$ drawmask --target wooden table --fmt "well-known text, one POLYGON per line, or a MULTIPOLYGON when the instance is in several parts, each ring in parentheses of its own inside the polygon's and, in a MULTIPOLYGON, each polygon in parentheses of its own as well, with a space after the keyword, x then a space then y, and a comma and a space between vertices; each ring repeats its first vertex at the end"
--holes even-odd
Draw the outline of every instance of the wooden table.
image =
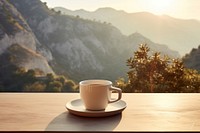
POLYGON ((0 131, 200 131, 200 94, 138 94, 124 93, 122 99, 127 102, 127 107, 121 114, 109 117, 103 118, 90 118, 80 117, 69 114, 65 107, 65 105, 68 101, 79 98, 79 93, 0 93, 0 131))

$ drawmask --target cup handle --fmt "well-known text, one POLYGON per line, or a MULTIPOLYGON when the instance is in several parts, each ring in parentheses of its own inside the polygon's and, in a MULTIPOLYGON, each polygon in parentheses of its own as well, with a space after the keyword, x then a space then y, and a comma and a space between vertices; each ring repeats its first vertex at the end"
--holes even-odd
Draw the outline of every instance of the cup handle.
POLYGON ((115 102, 121 99, 122 95, 122 90, 119 88, 112 86, 111 85, 110 91, 117 91, 118 94, 118 98, 114 100, 109 99, 109 101, 107 102, 111 103, 115 102))

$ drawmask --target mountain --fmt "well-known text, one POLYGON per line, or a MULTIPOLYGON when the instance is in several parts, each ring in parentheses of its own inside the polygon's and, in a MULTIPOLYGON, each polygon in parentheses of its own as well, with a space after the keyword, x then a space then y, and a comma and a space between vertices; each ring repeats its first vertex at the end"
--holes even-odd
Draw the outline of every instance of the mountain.
POLYGON ((127 71, 126 62, 127 59, 132 56, 133 52, 138 48, 139 44, 147 42, 153 51, 159 51, 165 54, 171 55, 173 57, 179 57, 179 53, 170 49, 165 45, 155 43, 150 40, 139 33, 135 33, 128 36, 122 34, 120 30, 108 23, 105 23, 88 20, 83 19, 77 16, 63 15, 56 11, 47 7, 47 5, 39 0, 2 0, 0 4, 0 16, 1 20, 0 27, 0 59, 4 61, 0 63, 1 69, 7 66, 5 63, 24 67, 28 69, 35 68, 39 68, 47 73, 50 72, 64 75, 78 82, 79 81, 84 79, 99 78, 108 79, 114 81, 118 78, 125 76, 127 71))
POLYGON ((40 54, 39 54, 42 49, 42 47, 29 26, 26 21, 16 9, 16 8, 6 0, 1 0, 0 3, 0 21, 1 19, 0 26, 0 55, 1 57, 8 58, 8 60, 3 60, 2 58, 0 64, 1 68, 0 71, 2 71, 10 64, 16 65, 16 66, 20 67, 24 67, 27 69, 36 69, 36 68, 40 69, 45 73, 53 73, 53 71, 49 65, 48 64, 47 60, 40 54))
POLYGON ((200 33, 200 21, 196 20, 190 20, 174 18, 166 15, 160 16, 159 16, 146 12, 128 13, 121 10, 117 10, 110 8, 100 8, 95 11, 91 12, 83 10, 84 9, 73 11, 61 7, 57 7, 53 9, 57 10, 55 11, 60 11, 65 14, 71 15, 78 16, 82 18, 87 19, 98 21, 104 21, 108 23, 111 23, 122 31, 123 34, 129 35, 133 33, 138 32, 153 41, 156 42, 163 44, 167 44, 170 48, 179 52, 182 56, 189 52, 189 48, 190 49, 194 47, 197 47, 200 41, 199 35, 200 33))
POLYGON ((190 53, 184 56, 183 59, 184 65, 189 68, 198 70, 199 73, 200 71, 200 59, 199 61, 200 57, 200 44, 198 48, 193 48, 190 53))
MULTIPOLYGON (((179 53, 177 52, 171 52, 172 50, 168 48, 168 46, 163 44, 163 45, 152 42, 151 40, 145 37, 141 34, 136 32, 137 33, 134 33, 128 36, 128 44, 129 44, 126 49, 127 51, 130 51, 130 49, 136 49, 134 50, 138 49, 138 45, 135 44, 139 44, 144 43, 148 44, 148 48, 149 46, 151 50, 151 53, 155 52, 158 51, 156 52, 161 52, 161 55, 167 55, 172 58, 176 58, 180 57, 179 53)), ((130 52, 126 52, 128 53, 130 52)))

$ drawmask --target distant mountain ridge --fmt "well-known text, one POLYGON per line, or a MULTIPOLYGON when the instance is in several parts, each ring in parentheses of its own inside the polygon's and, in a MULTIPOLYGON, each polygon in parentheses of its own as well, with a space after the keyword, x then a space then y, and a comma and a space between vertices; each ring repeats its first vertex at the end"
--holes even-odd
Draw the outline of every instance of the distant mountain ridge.
POLYGON ((197 47, 200 41, 199 35, 200 33, 200 21, 196 20, 190 20, 174 18, 166 15, 160 16, 155 15, 147 12, 127 13, 124 11, 120 10, 116 10, 112 8, 106 7, 108 8, 100 8, 95 11, 91 12, 83 10, 79 10, 73 11, 60 7, 55 7, 57 8, 53 8, 57 11, 60 10, 62 13, 70 15, 79 16, 82 18, 111 23, 122 31, 123 34, 129 35, 133 33, 138 32, 153 41, 159 43, 163 44, 167 44, 170 48, 179 52, 182 56, 190 52, 190 48, 197 47))
MULTIPOLYGON (((8 60, 15 65, 22 66, 27 69, 38 68, 42 70, 46 73, 52 72, 58 74, 64 74, 65 76, 78 82, 83 79, 98 78, 108 79, 114 81, 118 78, 126 75, 127 70, 126 63, 126 59, 128 59, 138 47, 140 43, 146 43, 155 51, 159 51, 165 54, 167 54, 173 57, 180 57, 177 51, 174 51, 170 49, 165 45, 158 44, 153 42, 139 33, 135 33, 129 36, 124 35, 115 27, 108 23, 97 22, 67 15, 63 15, 58 12, 51 10, 43 3, 39 0, 2 0, 0 3, 0 16, 1 20, 0 27, 0 59, 7 59, 3 61, 9 64, 8 60)), ((5 68, 7 65, 0 61, 1 68, 5 68)))

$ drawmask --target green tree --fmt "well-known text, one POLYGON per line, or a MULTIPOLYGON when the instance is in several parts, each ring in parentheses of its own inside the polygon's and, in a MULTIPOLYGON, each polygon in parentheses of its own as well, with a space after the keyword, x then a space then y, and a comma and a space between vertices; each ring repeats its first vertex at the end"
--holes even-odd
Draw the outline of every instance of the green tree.
POLYGON ((129 66, 129 71, 127 72, 128 76, 128 80, 127 82, 123 79, 118 79, 116 82, 118 87, 122 88, 124 92, 174 92, 172 93, 181 92, 199 92, 200 90, 199 85, 200 87, 200 76, 197 71, 191 70, 188 69, 184 67, 183 62, 181 59, 170 59, 169 57, 165 56, 161 57, 160 53, 156 52, 151 55, 149 55, 150 49, 147 45, 148 44, 141 44, 138 50, 134 53, 133 57, 130 57, 127 61, 127 66, 129 66))
POLYGON ((46 76, 47 78, 47 82, 51 82, 54 81, 54 75, 52 73, 48 73, 46 76))
POLYGON ((24 91, 29 92, 44 92, 46 87, 46 84, 45 84, 41 82, 37 81, 38 82, 33 82, 35 83, 25 85, 24 90, 24 91))
POLYGON ((66 92, 70 92, 77 91, 77 86, 74 81, 70 80, 66 80, 65 85, 64 83, 63 90, 61 91, 66 92))
POLYGON ((156 52, 151 56, 147 55, 150 50, 150 48, 148 48, 147 44, 142 44, 141 46, 140 44, 139 50, 135 52, 133 57, 129 58, 127 61, 127 66, 129 66, 130 70, 128 73, 129 83, 129 87, 131 87, 134 91, 141 92, 155 92, 156 88, 163 82, 164 76, 163 78, 164 72, 165 74, 167 70, 166 69, 168 61, 168 59, 165 55, 164 59, 160 58, 160 53, 156 52))
POLYGON ((193 92, 198 93, 200 92, 200 76, 197 70, 189 69, 185 69, 184 73, 185 73, 184 77, 186 86, 182 91, 184 92, 191 93, 193 92))
POLYGON ((55 79, 58 81, 62 83, 62 85, 64 85, 66 80, 66 78, 62 75, 60 76, 59 76, 55 79))
POLYGON ((142 84, 146 82, 146 77, 145 79, 146 71, 147 71, 145 65, 148 61, 148 53, 150 49, 145 45, 141 45, 139 49, 139 50, 134 53, 134 57, 130 57, 127 61, 127 66, 129 66, 130 70, 128 73, 129 83, 129 87, 131 88, 132 92, 139 91, 143 92, 142 91, 146 90, 147 86, 148 88, 147 84, 142 84))
POLYGON ((61 82, 57 81, 54 81, 50 82, 46 91, 51 92, 61 92, 63 86, 61 82))
POLYGON ((181 92, 182 89, 186 86, 184 78, 185 72, 184 74, 185 67, 184 69, 183 62, 179 59, 174 59, 173 58, 172 63, 169 67, 168 65, 167 72, 164 76, 165 78, 165 80, 164 80, 167 87, 166 90, 167 88, 167 92, 181 92))
POLYGON ((126 92, 130 92, 129 93, 132 91, 128 89, 131 87, 127 87, 127 84, 124 78, 119 78, 117 81, 115 86, 117 86, 126 92))

